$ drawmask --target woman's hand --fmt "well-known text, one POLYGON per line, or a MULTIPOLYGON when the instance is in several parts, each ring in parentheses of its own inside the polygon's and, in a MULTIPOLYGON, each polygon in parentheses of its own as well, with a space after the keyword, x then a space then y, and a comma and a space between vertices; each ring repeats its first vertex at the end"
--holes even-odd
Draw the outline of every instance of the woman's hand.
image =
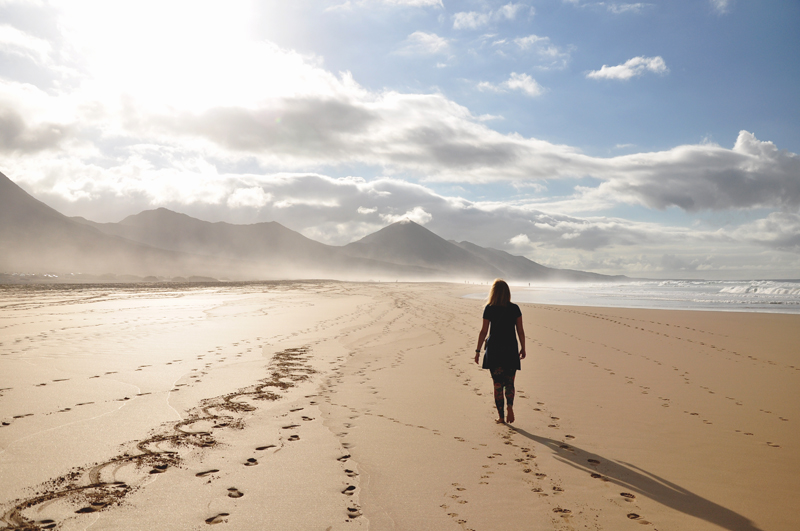
POLYGON ((520 358, 520 360, 525 359, 526 355, 526 351, 524 347, 520 350, 519 356, 520 358))
POLYGON ((480 354, 480 352, 476 352, 475 355, 474 359, 476 364, 480 363, 479 362, 480 354))

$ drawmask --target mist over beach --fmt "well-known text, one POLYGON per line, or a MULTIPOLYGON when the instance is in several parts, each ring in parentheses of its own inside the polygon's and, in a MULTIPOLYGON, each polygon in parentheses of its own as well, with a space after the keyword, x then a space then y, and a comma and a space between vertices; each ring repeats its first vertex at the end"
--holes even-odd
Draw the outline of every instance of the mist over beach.
POLYGON ((179 529, 546 531, 796 531, 800 526, 800 128, 799 3, 714 1, 644 3, 573 0, 322 0, 315 2, 98 1, 40 2, 0 1, 0 531, 179 529))

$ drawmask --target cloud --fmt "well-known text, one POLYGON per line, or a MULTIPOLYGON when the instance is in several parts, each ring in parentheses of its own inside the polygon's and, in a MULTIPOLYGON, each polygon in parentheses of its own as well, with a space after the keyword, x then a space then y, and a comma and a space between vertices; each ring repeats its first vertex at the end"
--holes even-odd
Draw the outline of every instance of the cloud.
POLYGON ((478 83, 477 88, 482 91, 505 92, 508 90, 518 90, 529 96, 534 97, 541 95, 545 89, 528 74, 512 72, 510 78, 504 82, 498 85, 493 84, 489 82, 482 82, 478 83))
POLYGON ((659 74, 665 74, 670 72, 661 56, 649 57, 638 56, 631 59, 620 65, 612 66, 603 65, 600 70, 592 71, 586 74, 586 77, 592 79, 606 79, 627 80, 633 77, 640 76, 647 72, 659 74))
MULTIPOLYGON (((495 13, 496 18, 504 18, 508 20, 514 20, 518 14, 527 7, 525 4, 519 3, 509 3, 499 8, 495 13)), ((530 8, 529 13, 532 14, 534 13, 534 8, 530 8)))
POLYGON ((371 122, 381 118, 368 107, 333 98, 293 98, 272 101, 272 105, 256 109, 248 109, 240 107, 215 107, 199 113, 183 113, 152 117, 147 123, 143 123, 144 130, 191 136, 208 140, 224 148, 240 152, 263 153, 281 152, 285 156, 302 156, 313 150, 320 156, 334 157, 349 149, 348 142, 353 136, 368 130, 371 122))
POLYGON ((355 0, 357 1, 348 0, 341 4, 336 4, 325 8, 324 12, 343 11, 352 11, 355 7, 366 8, 379 5, 419 7, 433 7, 444 8, 442 0, 355 0))
POLYGON ((600 3, 605 5, 608 11, 615 14, 630 13, 638 13, 651 4, 639 3, 634 3, 620 4, 612 3, 608 4, 600 3))
POLYGON ((515 72, 512 72, 511 77, 504 83, 509 89, 521 91, 529 96, 535 97, 542 94, 544 89, 532 77, 527 74, 519 74, 515 72))
POLYGON ((408 36, 396 53, 403 55, 429 55, 447 53, 449 50, 449 44, 448 40, 433 33, 428 33, 421 31, 416 31, 408 36))
POLYGON ((532 242, 530 241, 529 237, 525 234, 518 234, 510 239, 508 242, 511 246, 516 247, 526 247, 530 246, 532 242))
POLYGON ((648 207, 662 209, 675 206, 689 212, 743 208, 770 207, 797 209, 800 205, 800 156, 777 148, 772 142, 759 141, 752 133, 741 131, 733 148, 729 150, 713 144, 682 146, 664 152, 635 154, 606 159, 606 182, 588 192, 589 196, 612 198, 617 201, 642 204, 648 207))
MULTIPOLYGON (((607 158, 586 155, 575 147, 491 129, 491 116, 477 116, 442 93, 419 94, 368 90, 358 85, 348 72, 333 74, 322 67, 321 59, 262 42, 256 43, 212 38, 224 53, 208 51, 201 68, 174 69, 179 53, 162 53, 146 48, 141 51, 147 61, 122 62, 125 71, 100 69, 92 62, 83 81, 58 91, 45 92, 23 83, 0 81, 0 166, 68 205, 72 202, 100 201, 130 195, 139 205, 164 204, 226 204, 234 178, 220 177, 217 167, 233 173, 275 175, 285 172, 314 171, 340 174, 357 169, 368 175, 384 175, 427 182, 467 184, 509 182, 522 189, 560 179, 570 184, 591 177, 593 184, 548 202, 551 212, 595 212, 593 205, 637 204, 656 209, 679 208, 687 212, 763 208, 797 209, 800 204, 800 158, 743 130, 731 149, 708 143, 607 158), (162 83, 143 83, 135 78, 147 74, 150 60, 157 61, 162 83), (256 63, 261 68, 243 68, 256 63)), ((481 85, 488 90, 518 90, 530 96, 542 89, 529 74, 515 72, 504 83, 481 85)), ((233 205, 270 212, 268 196, 256 196, 250 176, 245 187, 252 191, 229 198, 233 205)), ((418 206, 435 216, 431 223, 440 223, 438 213, 418 201, 375 213, 374 224, 384 215, 408 212, 418 206)), ((529 34, 510 45, 526 51, 551 44, 548 38, 529 34)), ((350 217, 359 207, 378 208, 366 200, 347 206, 350 217)), ((577 236, 565 236, 558 243, 583 241, 577 236)), ((277 191, 264 190, 274 198, 281 198, 277 191)), ((106 44, 114 52, 118 44, 106 44)))
POLYGON ((743 225, 732 230, 721 231, 736 241, 744 241, 777 249, 796 253, 800 251, 800 214, 789 212, 772 212, 767 217, 743 225))
MULTIPOLYGON (((710 143, 680 146, 669 150, 604 158, 589 156, 572 147, 490 129, 486 116, 473 116, 468 109, 439 94, 410 94, 366 91, 346 75, 336 77, 312 67, 298 72, 315 81, 314 91, 300 97, 272 97, 245 105, 209 106, 203 109, 151 107, 129 97, 118 110, 108 104, 69 96, 66 101, 81 103, 71 111, 62 111, 72 119, 57 123, 46 113, 34 121, 24 119, 10 109, 45 110, 65 101, 65 96, 20 90, 2 115, 5 125, 0 142, 0 164, 6 168, 26 168, 31 181, 69 169, 102 182, 110 178, 92 165, 105 168, 121 165, 128 169, 116 178, 122 184, 137 174, 160 176, 165 173, 193 172, 197 161, 205 159, 224 166, 242 165, 265 172, 351 167, 377 168, 388 174, 440 182, 483 183, 508 181, 525 187, 546 180, 593 178, 600 184, 577 191, 575 196, 564 201, 564 208, 586 209, 588 205, 638 204, 659 209, 675 206, 689 212, 761 207, 796 208, 800 203, 800 158, 742 130, 732 150, 710 143), (103 134, 91 143, 83 140, 80 149, 63 150, 40 159, 25 159, 44 149, 52 150, 82 139, 99 126, 103 134), (101 147, 104 143, 114 148, 106 153, 101 147)), ((516 74, 498 86, 485 84, 493 89, 537 91, 527 74, 516 74)), ((171 190, 175 194, 203 193, 203 187, 171 190)), ((551 208, 563 208, 554 199, 551 208)), ((154 190, 163 188, 154 181, 154 190)))
POLYGON ((41 123, 33 125, 26 122, 22 115, 12 109, 5 106, 0 101, 0 153, 18 153, 33 154, 43 151, 58 148, 69 135, 71 128, 67 125, 52 123, 41 123))
MULTIPOLYGON (((589 205, 637 204, 659 209, 675 206, 688 212, 749 208, 796 208, 800 203, 800 158, 742 130, 732 150, 710 143, 682 146, 665 151, 604 158, 585 155, 578 149, 512 133, 501 133, 489 127, 491 116, 477 116, 442 94, 412 94, 389 91, 373 92, 358 85, 349 73, 334 75, 320 67, 315 59, 269 45, 243 49, 255 60, 264 60, 262 71, 284 71, 285 78, 253 77, 252 69, 243 69, 215 90, 188 92, 182 102, 165 87, 162 101, 155 100, 151 87, 128 86, 126 92, 111 92, 101 99, 95 91, 45 93, 22 83, 0 82, 0 166, 23 170, 32 182, 70 171, 101 183, 111 178, 103 169, 120 166, 117 182, 120 187, 138 175, 150 175, 154 190, 165 190, 157 181, 166 175, 195 172, 194 167, 205 159, 206 164, 254 169, 264 173, 354 167, 433 182, 483 183, 507 181, 523 186, 553 180, 592 177, 600 184, 576 191, 575 197, 552 201, 552 209, 585 209, 589 205), (48 150, 47 157, 36 158, 36 153, 48 150)), ((530 96, 541 92, 540 86, 527 74, 517 73, 498 85, 484 83, 482 89, 519 90, 530 96)), ((205 192, 204 185, 170 189, 168 193, 192 198, 205 192)), ((92 190, 64 186, 64 198, 92 190)))
POLYGON ((49 61, 49 56, 51 52, 51 47, 50 43, 42 39, 35 37, 9 25, 5 24, 0 25, 0 52, 7 54, 22 56, 37 63, 43 64, 49 61))
POLYGON ((548 37, 541 37, 534 34, 524 37, 519 37, 513 40, 520 48, 524 50, 528 50, 536 44, 541 42, 548 43, 551 41, 548 37))
POLYGON ((408 220, 413 221, 421 225, 424 225, 430 222, 434 218, 431 214, 427 212, 421 207, 416 207, 402 214, 397 215, 391 214, 384 214, 380 216, 382 220, 388 224, 394 223, 400 221, 408 220))
POLYGON ((262 188, 256 186, 248 188, 239 188, 233 191, 228 197, 226 203, 229 208, 253 207, 262 207, 271 202, 273 199, 272 195, 265 193, 262 188))
POLYGON ((641 13, 644 9, 653 5, 648 3, 618 3, 596 2, 580 3, 580 0, 563 0, 563 2, 583 8, 597 8, 604 9, 609 12, 614 14, 633 13, 641 13))
POLYGON ((541 62, 540 67, 547 68, 565 68, 571 58, 571 50, 559 47, 552 43, 549 37, 543 37, 533 34, 527 36, 515 38, 513 41, 521 51, 530 51, 535 53, 541 62))
POLYGON ((453 15, 454 20, 453 25, 453 29, 476 29, 487 24, 491 18, 491 13, 465 12, 460 12, 453 15))
POLYGON ((708 0, 711 6, 717 13, 722 14, 729 12, 733 0, 708 0))
MULTIPOLYGON (((517 3, 508 3, 495 10, 491 10, 483 12, 469 11, 471 12, 458 12, 453 15, 453 29, 476 29, 488 25, 491 21, 511 20, 515 19, 520 12, 527 7, 525 4, 517 3)), ((531 7, 529 13, 533 14, 534 10, 531 7)))

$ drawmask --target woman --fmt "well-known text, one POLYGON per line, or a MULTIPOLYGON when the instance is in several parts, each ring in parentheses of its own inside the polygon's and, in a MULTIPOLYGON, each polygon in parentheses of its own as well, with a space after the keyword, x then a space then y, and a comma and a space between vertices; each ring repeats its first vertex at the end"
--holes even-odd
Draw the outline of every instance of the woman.
POLYGON ((492 285, 483 315, 483 323, 475 353, 475 364, 479 363, 481 345, 489 332, 482 368, 490 370, 494 385, 494 397, 499 416, 497 423, 514 422, 513 406, 515 390, 514 386, 515 372, 521 368, 520 361, 526 357, 524 330, 520 307, 510 302, 510 289, 505 281, 498 279, 492 285), (504 394, 509 412, 504 416, 504 394), (518 350, 517 336, 521 348, 518 350))

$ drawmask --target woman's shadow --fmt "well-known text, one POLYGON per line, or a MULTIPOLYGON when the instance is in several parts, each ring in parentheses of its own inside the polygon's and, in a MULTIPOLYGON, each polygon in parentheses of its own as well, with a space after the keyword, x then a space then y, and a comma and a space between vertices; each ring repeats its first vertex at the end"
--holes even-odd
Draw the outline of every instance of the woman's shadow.
POLYGON ((649 498, 671 508, 732 531, 762 531, 753 522, 741 515, 695 494, 677 485, 628 463, 616 462, 582 450, 572 445, 532 434, 521 428, 509 426, 515 432, 550 449, 558 460, 575 468, 594 475, 600 480, 612 482, 628 490, 649 498))

